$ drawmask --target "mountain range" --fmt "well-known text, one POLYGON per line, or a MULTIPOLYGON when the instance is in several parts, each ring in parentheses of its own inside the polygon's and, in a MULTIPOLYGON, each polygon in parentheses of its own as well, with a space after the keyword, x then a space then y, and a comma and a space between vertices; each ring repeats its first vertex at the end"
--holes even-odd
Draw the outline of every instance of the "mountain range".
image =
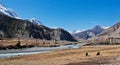
POLYGON ((61 40, 72 41, 76 41, 76 39, 74 39, 74 38, 70 33, 65 30, 60 28, 54 29, 48 27, 42 24, 41 22, 34 18, 28 19, 30 20, 24 19, 23 19, 17 16, 15 12, 12 12, 14 11, 10 9, 5 7, 1 2, 0 5, 0 39, 7 38, 32 38, 39 39, 54 40, 61 40))
POLYGON ((82 39, 86 40, 90 38, 94 37, 102 32, 103 32, 104 29, 100 26, 96 25, 98 26, 96 26, 93 28, 88 30, 82 31, 76 33, 72 33, 73 37, 75 37, 77 39, 82 39))
POLYGON ((104 29, 103 27, 99 26, 95 26, 94 28, 87 30, 72 34, 74 37, 75 38, 81 41, 82 42, 87 42, 89 46, 90 45, 94 45, 98 44, 96 45, 100 44, 98 45, 103 44, 119 44, 120 42, 119 43, 120 35, 120 22, 117 22, 117 23, 111 26, 104 29), (114 39, 112 40, 110 42, 110 39, 114 39))
POLYGON ((101 38, 102 40, 104 36, 104 38, 113 37, 119 37, 120 35, 120 22, 119 22, 114 25, 110 27, 105 29, 102 27, 98 25, 91 29, 86 30, 82 31, 81 30, 77 30, 71 33, 71 34, 65 30, 61 28, 55 28, 57 29, 46 27, 48 26, 43 25, 41 21, 40 21, 35 18, 27 19, 23 19, 16 14, 12 9, 6 8, 1 2, 0 4, 0 39, 5 38, 32 38, 39 39, 54 40, 61 40, 72 41, 76 41, 80 39, 86 40, 93 39, 99 39, 101 38))

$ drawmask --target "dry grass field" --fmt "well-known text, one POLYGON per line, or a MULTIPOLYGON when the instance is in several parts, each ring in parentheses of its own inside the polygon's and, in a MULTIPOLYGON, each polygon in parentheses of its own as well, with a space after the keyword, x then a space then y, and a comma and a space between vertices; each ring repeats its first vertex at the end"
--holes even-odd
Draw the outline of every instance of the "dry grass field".
POLYGON ((37 54, 26 56, 13 58, 5 59, 0 59, 0 65, 103 65, 101 64, 105 65, 103 64, 110 65, 120 65, 120 45, 109 45, 107 46, 85 46, 81 48, 77 49, 62 50, 58 51, 49 52, 45 53, 37 54), (98 52, 100 52, 100 55, 96 56, 97 51, 98 52), (85 55, 86 52, 88 52, 88 56, 85 55))
MULTIPOLYGON (((31 45, 41 47, 47 47, 58 46, 72 43, 76 43, 75 42, 61 41, 56 41, 56 43, 54 43, 54 41, 45 40, 35 39, 21 39, 19 40, 21 43, 21 45, 31 45)), ((1 46, 4 47, 12 45, 14 46, 18 43, 18 39, 3 39, 5 40, 0 40, 0 48, 1 46)))

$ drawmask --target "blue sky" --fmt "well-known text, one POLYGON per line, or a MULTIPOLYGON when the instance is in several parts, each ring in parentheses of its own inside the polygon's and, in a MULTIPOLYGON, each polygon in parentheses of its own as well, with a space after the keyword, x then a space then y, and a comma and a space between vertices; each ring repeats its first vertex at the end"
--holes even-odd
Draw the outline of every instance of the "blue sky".
POLYGON ((63 28, 69 31, 78 30, 78 29, 82 30, 85 29, 89 29, 97 25, 104 26, 110 26, 114 24, 119 21, 120 21, 120 0, 0 0, 6 7, 11 8, 21 17, 25 19, 33 18, 37 18, 38 20, 42 21, 43 24, 49 27, 58 27, 63 28))

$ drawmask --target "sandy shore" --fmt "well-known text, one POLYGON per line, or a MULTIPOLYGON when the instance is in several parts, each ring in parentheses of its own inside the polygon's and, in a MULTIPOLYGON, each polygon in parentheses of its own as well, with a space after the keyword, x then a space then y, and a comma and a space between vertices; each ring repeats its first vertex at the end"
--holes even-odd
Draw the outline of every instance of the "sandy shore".
POLYGON ((110 65, 120 65, 120 45, 110 45, 108 46, 85 46, 81 48, 77 49, 73 49, 67 50, 56 51, 45 53, 37 54, 26 56, 21 57, 21 56, 19 57, 7 59, 0 59, 0 65, 99 65, 103 64, 110 65), (89 56, 85 56, 86 51, 87 52, 89 53, 89 56), (98 56, 96 56, 97 51, 98 52, 100 52, 100 55, 98 56))

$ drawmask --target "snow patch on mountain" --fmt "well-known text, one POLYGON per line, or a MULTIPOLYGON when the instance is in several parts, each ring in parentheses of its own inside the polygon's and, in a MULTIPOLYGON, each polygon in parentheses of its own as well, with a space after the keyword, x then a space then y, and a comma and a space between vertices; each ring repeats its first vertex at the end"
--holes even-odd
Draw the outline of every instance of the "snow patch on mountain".
POLYGON ((31 18, 29 21, 34 24, 39 25, 43 25, 41 21, 40 21, 35 18, 31 18))
MULTIPOLYGON (((0 4, 0 14, 8 16, 14 18, 24 20, 22 18, 18 17, 18 16, 12 9, 8 8, 5 7, 2 3, 1 1, 0 4)), ((43 23, 38 20, 34 18, 31 18, 29 21, 34 24, 41 25, 43 25, 41 24, 43 23)))
POLYGON ((21 18, 17 16, 17 15, 12 9, 8 8, 6 8, 0 1, 0 14, 6 15, 13 18, 20 19, 21 19, 21 18))
POLYGON ((101 28, 106 29, 110 28, 108 27, 110 26, 104 26, 101 28))
POLYGON ((81 32, 85 30, 75 30, 69 33, 74 34, 76 34, 81 32))

